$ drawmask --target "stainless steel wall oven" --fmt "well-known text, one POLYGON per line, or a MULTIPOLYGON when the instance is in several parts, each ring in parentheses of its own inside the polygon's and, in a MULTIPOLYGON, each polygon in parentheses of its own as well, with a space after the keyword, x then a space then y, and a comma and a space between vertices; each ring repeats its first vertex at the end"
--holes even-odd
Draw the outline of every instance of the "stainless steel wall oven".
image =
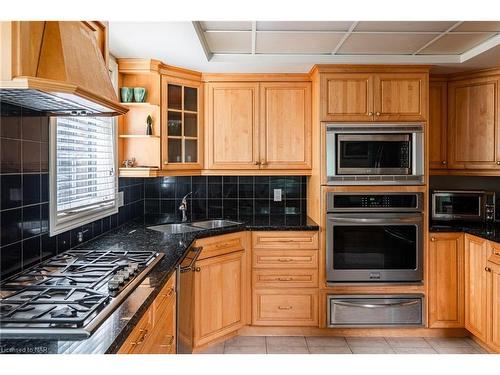
POLYGON ((340 282, 417 282, 422 280, 423 254, 423 193, 372 193, 327 193, 327 242, 326 251, 327 281, 331 283, 340 282))

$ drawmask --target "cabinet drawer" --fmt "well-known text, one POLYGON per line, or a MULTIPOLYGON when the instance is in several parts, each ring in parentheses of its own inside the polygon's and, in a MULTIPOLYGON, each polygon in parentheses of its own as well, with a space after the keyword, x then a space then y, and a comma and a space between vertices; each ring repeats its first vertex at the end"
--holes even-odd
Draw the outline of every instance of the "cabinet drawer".
POLYGON ((175 301, 176 296, 175 273, 169 279, 156 298, 153 303, 153 324, 156 325, 159 318, 165 310, 166 306, 169 305, 172 300, 175 301))
POLYGON ((175 333, 175 311, 176 311, 174 299, 170 298, 163 307, 154 326, 150 336, 145 341, 142 353, 147 354, 166 354, 175 353, 176 340, 175 333))
POLYGON ((195 246, 198 247, 202 247, 203 249, 198 259, 200 260, 209 258, 234 252, 244 250, 245 248, 245 232, 240 232, 208 238, 200 240, 197 240, 195 246))
POLYGON ((302 231, 298 232, 290 231, 268 231, 264 232, 252 232, 252 243, 253 249, 318 249, 318 233, 315 231, 302 231))
POLYGON ((151 333, 152 327, 151 320, 151 310, 149 309, 140 320, 138 324, 134 328, 123 345, 119 348, 118 354, 138 354, 143 352, 146 341, 151 333))
POLYGON ((318 264, 318 250, 299 250, 295 251, 283 250, 253 250, 253 268, 260 268, 317 268, 318 264))
POLYGON ((310 287, 310 288, 318 286, 318 271, 315 269, 288 269, 284 270, 278 269, 272 269, 270 270, 266 269, 260 270, 258 269, 253 271, 253 288, 265 288, 310 287))
POLYGON ((318 326, 318 301, 317 290, 313 289, 298 289, 291 291, 280 289, 256 289, 253 293, 253 325, 284 326, 318 326))

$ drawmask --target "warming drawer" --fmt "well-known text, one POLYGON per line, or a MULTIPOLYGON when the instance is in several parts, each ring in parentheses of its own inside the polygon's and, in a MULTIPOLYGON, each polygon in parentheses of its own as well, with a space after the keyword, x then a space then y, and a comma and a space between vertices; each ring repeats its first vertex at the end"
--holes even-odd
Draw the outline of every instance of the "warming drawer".
POLYGON ((422 326, 425 324, 424 317, 424 295, 381 295, 377 296, 371 295, 329 295, 327 303, 328 309, 327 320, 328 327, 362 327, 373 326, 377 327, 384 326, 422 326))

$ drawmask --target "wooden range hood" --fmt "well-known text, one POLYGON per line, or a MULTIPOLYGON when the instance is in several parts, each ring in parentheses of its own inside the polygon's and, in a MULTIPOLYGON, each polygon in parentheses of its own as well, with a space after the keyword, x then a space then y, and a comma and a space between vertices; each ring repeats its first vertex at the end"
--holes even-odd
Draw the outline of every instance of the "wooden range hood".
POLYGON ((114 116, 126 113, 128 109, 118 102, 103 56, 91 31, 78 21, 10 21, 0 23, 0 101, 46 112, 51 115, 77 115, 114 116))

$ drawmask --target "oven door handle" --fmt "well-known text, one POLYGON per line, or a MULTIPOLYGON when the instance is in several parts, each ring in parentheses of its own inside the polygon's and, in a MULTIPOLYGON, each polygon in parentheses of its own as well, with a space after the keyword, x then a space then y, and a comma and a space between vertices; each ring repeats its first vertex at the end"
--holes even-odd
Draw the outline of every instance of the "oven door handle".
POLYGON ((341 301, 333 301, 333 304, 350 307, 374 308, 398 307, 403 307, 415 305, 421 302, 416 300, 414 301, 402 302, 383 304, 366 304, 349 302, 341 301))
POLYGON ((398 216, 394 217, 388 216, 375 218, 357 217, 342 217, 338 216, 332 217, 328 217, 328 220, 337 223, 344 223, 365 224, 369 223, 374 224, 384 224, 388 225, 393 224, 407 223, 414 224, 422 224, 422 219, 421 215, 414 215, 408 216, 404 216, 398 216))

